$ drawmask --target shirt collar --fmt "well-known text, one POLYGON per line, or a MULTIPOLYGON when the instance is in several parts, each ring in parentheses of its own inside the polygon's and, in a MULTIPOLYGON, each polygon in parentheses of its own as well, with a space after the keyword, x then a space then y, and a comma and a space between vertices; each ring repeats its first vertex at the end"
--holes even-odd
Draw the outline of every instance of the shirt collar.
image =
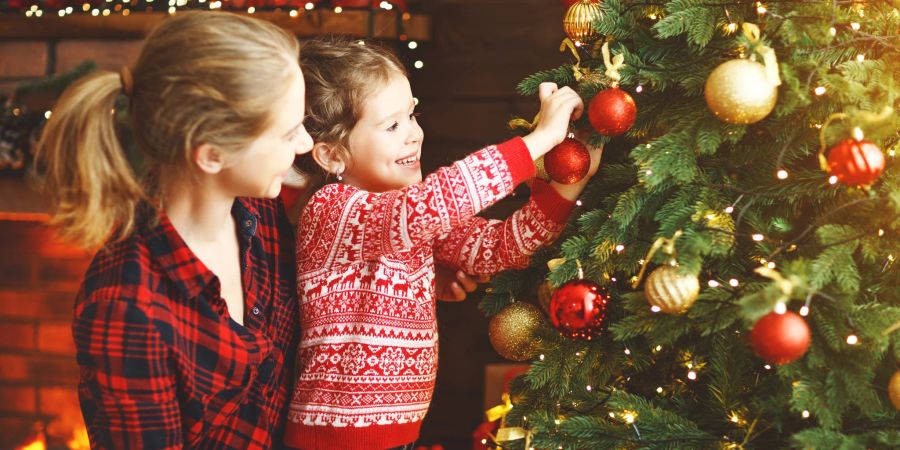
MULTIPOLYGON (((159 263, 163 271, 179 288, 187 298, 195 298, 199 296, 212 284, 219 288, 219 281, 215 274, 206 267, 188 247, 165 214, 160 212, 158 216, 158 223, 146 230, 147 241, 149 250, 155 261, 159 263)), ((232 206, 231 213, 241 232, 242 237, 249 241, 257 233, 259 221, 259 213, 250 200, 243 198, 237 198, 232 206)))

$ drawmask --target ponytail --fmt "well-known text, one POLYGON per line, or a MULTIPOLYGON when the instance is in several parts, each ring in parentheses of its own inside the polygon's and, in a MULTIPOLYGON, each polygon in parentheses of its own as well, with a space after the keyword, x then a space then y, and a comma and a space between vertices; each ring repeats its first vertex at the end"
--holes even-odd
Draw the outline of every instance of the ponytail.
POLYGON ((97 247, 115 233, 115 238, 120 239, 130 234, 134 225, 136 205, 146 196, 129 163, 115 127, 115 102, 122 89, 122 82, 118 73, 100 71, 89 75, 70 86, 63 94, 54 107, 37 146, 36 160, 43 172, 43 188, 50 199, 52 208, 51 223, 60 227, 60 236, 84 247, 97 247))

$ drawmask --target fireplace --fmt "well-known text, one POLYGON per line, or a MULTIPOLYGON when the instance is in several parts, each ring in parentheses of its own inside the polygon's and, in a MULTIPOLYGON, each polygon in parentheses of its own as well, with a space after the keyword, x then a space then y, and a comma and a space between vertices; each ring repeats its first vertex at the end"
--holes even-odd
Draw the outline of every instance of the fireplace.
MULTIPOLYGON (((49 449, 85 449, 89 446, 79 407, 76 389, 79 375, 70 328, 75 294, 91 255, 87 252, 60 242, 46 223, 46 216, 35 213, 16 213, 0 212, 0 448, 49 449)), ((0 194, 10 195, 9 179, 0 179, 0 194)))

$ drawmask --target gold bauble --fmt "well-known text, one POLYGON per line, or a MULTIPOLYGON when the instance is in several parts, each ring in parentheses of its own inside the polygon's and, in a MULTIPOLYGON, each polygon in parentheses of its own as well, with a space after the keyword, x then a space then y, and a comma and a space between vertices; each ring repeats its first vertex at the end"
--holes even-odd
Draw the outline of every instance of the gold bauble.
POLYGON ((900 369, 892 375, 888 384, 888 392, 890 400, 896 410, 900 411, 900 369))
POLYGON ((530 359, 535 350, 535 343, 534 332, 541 326, 543 319, 542 313, 534 306, 528 303, 518 301, 510 304, 502 309, 499 313, 492 317, 488 327, 489 339, 494 349, 505 358, 516 361, 524 361, 530 359))
POLYGON ((710 75, 705 84, 705 96, 708 106, 719 119, 732 124, 751 124, 763 119, 771 112, 777 102, 778 94, 777 86, 768 80, 764 64, 744 59, 735 59, 719 65, 710 75))
POLYGON ((549 309, 552 298, 553 291, 551 282, 544 280, 546 281, 542 281, 538 287, 537 293, 538 297, 538 303, 541 308, 545 313, 549 314, 549 309))
POLYGON ((599 35, 593 27, 594 22, 603 18, 599 0, 581 0, 569 7, 563 19, 563 27, 566 34, 572 41, 584 43, 589 43, 597 39, 599 35))
POLYGON ((648 277, 644 287, 645 297, 652 306, 659 307, 661 311, 670 314, 679 314, 685 312, 692 305, 699 295, 700 287, 698 278, 692 274, 686 273, 675 267, 666 265, 655 269, 648 277))

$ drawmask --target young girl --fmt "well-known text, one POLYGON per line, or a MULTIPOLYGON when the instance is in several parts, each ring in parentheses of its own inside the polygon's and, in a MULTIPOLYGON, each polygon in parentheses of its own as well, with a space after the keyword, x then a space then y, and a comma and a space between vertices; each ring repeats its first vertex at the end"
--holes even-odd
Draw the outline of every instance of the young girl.
POLYGON ((299 341, 292 232, 277 195, 296 155, 309 151, 313 143, 303 126, 304 84, 298 63, 299 45, 293 36, 266 22, 226 13, 187 13, 165 20, 147 39, 135 68, 93 73, 69 88, 56 105, 39 144, 39 160, 62 234, 90 248, 106 242, 93 259, 76 300, 73 329, 81 378, 78 393, 92 448, 139 449, 266 449, 281 444, 286 402, 292 382, 294 352, 299 341), (123 95, 127 99, 130 130, 149 176, 139 181, 130 167, 115 125, 123 95))
MULTIPOLYGON (((530 135, 486 148, 423 179, 419 163, 423 134, 414 116, 415 103, 403 67, 392 54, 368 42, 332 39, 311 41, 301 49, 301 64, 308 84, 307 126, 315 142, 311 155, 317 165, 339 182, 325 186, 313 195, 301 216, 297 243, 298 287, 301 304, 302 335, 299 353, 299 377, 294 390, 285 437, 287 445, 306 450, 320 449, 369 450, 408 446, 416 440, 431 399, 437 368, 437 329, 434 300, 434 260, 476 274, 526 266, 531 253, 557 236, 585 182, 575 186, 550 186, 536 180, 530 202, 505 222, 484 220, 473 215, 512 192, 516 185, 534 175, 534 161, 564 139, 571 118, 580 116, 583 104, 574 90, 542 84, 540 122, 530 135)), ((600 160, 595 150, 593 173, 600 160)))

